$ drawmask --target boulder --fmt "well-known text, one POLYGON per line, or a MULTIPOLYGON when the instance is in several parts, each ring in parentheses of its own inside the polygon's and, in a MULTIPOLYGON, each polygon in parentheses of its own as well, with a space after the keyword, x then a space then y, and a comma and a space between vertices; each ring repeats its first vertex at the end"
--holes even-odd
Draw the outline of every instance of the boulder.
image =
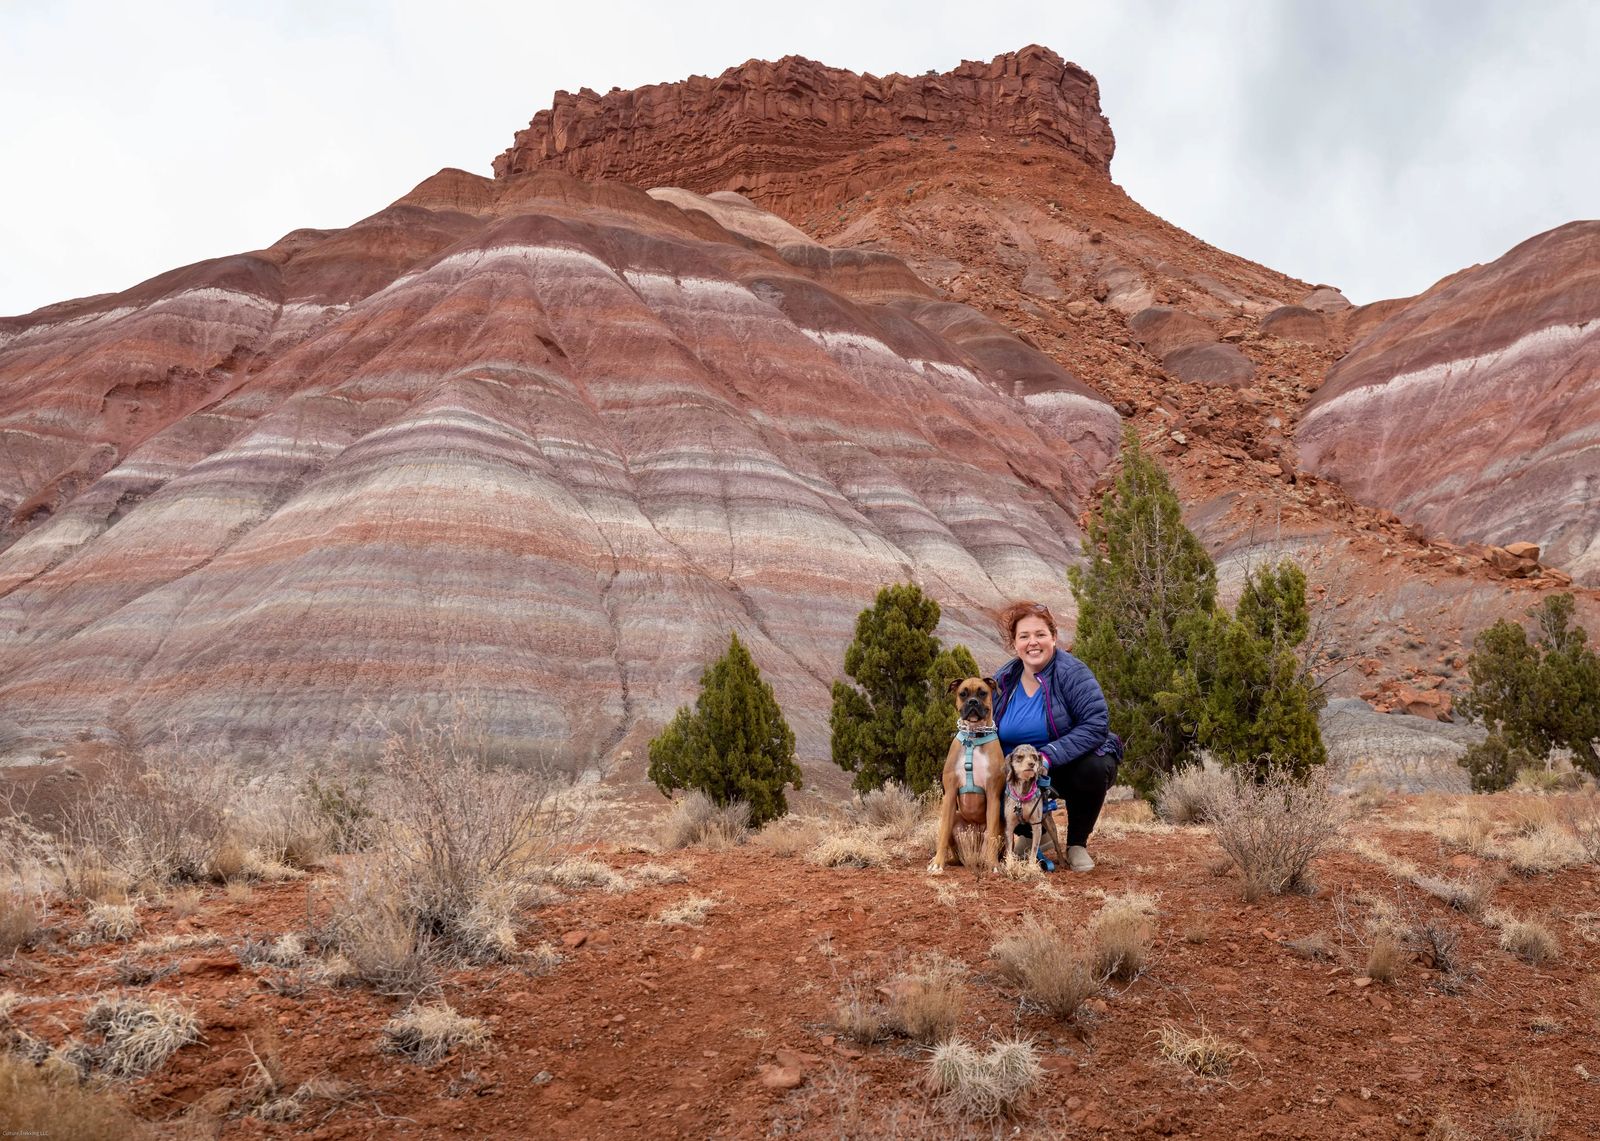
POLYGON ((1130 318, 1128 324, 1134 338, 1157 358, 1164 359, 1174 351, 1193 345, 1217 342, 1216 331, 1205 322, 1181 310, 1166 306, 1152 306, 1139 311, 1130 318))
POLYGON ((1299 306, 1319 312, 1331 314, 1343 312, 1352 309, 1352 304, 1336 287, 1319 285, 1299 301, 1299 306))
POLYGON ((1235 345, 1216 343, 1193 345, 1179 349, 1163 358, 1162 367, 1174 377, 1187 382, 1235 387, 1247 386, 1254 380, 1254 364, 1235 345))
POLYGON ((1260 321, 1259 328, 1262 334, 1284 340, 1316 345, 1327 342, 1330 333, 1328 320, 1322 312, 1301 306, 1282 306, 1265 315, 1260 321))

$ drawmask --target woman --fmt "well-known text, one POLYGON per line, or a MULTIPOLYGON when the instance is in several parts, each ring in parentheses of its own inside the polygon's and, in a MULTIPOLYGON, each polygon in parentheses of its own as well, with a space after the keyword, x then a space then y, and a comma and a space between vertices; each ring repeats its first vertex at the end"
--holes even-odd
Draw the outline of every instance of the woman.
POLYGON ((1086 845, 1117 770, 1118 753, 1108 746, 1108 709, 1101 689, 1090 668, 1057 645, 1057 626, 1049 608, 1037 602, 1021 601, 1009 605, 1000 615, 1000 629, 1017 655, 996 673, 997 692, 994 701, 994 717, 1001 747, 1007 755, 1019 744, 1032 744, 1044 756, 1054 794, 1064 802, 1068 818, 1066 860, 1072 872, 1087 872, 1095 866, 1086 845))

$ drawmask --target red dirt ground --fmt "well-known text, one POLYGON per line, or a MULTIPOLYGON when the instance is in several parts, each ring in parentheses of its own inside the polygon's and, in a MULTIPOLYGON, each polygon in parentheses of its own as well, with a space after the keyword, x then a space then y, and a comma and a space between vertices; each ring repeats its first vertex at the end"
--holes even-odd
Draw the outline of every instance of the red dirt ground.
MULTIPOLYGON (((1470 1137, 1503 1136, 1517 1090, 1532 1087, 1554 1114, 1553 1138, 1594 1137, 1600 1102, 1600 869, 1590 866, 1530 878, 1506 873, 1491 905, 1545 920, 1564 945, 1557 964, 1536 969, 1498 948, 1494 930, 1385 875, 1372 861, 1342 848, 1317 862, 1318 893, 1243 903, 1237 878, 1211 873, 1218 849, 1204 830, 1121 830, 1113 823, 1095 836, 1096 872, 1046 877, 1055 898, 1030 883, 953 872, 935 879, 909 856, 888 870, 826 869, 754 844, 726 852, 608 853, 602 858, 622 874, 648 861, 680 867, 687 882, 580 891, 529 914, 522 945, 553 941, 566 959, 545 975, 517 965, 452 972, 437 996, 490 1025, 492 1041, 425 1069, 379 1050, 380 1029, 404 1002, 359 988, 317 985, 294 969, 242 967, 231 950, 244 939, 304 930, 330 894, 312 882, 257 887, 245 901, 213 888, 194 915, 180 920, 161 907, 140 908, 144 939, 175 933, 217 933, 225 946, 142 960, 178 969, 142 988, 118 984, 116 946, 72 947, 66 939, 82 922, 74 909, 55 911, 53 938, 0 964, 0 985, 29 999, 12 1015, 17 1026, 55 1043, 76 1032, 96 993, 175 995, 198 1010, 205 1041, 179 1051, 162 1071, 131 1086, 130 1102, 166 1136, 677 1138, 999 1136, 1262 1138, 1423 1137, 1442 1113, 1470 1137), (1048 1076, 1019 1119, 994 1127, 953 1121, 920 1085, 927 1052, 902 1041, 855 1047, 829 1026, 833 1003, 857 974, 883 982, 915 954, 932 949, 959 959, 974 971, 959 1033, 977 1044, 1017 1033, 1034 1039, 1048 1076), (1105 894, 1133 890, 1158 896, 1159 927, 1148 969, 1131 984, 1109 984, 1075 1025, 1023 1008, 988 954, 998 934, 1026 910, 1087 920, 1105 894), (1457 990, 1411 955, 1393 985, 1362 983, 1364 919, 1376 897, 1459 932, 1468 981, 1457 990), (255 1055, 277 1062, 286 1088, 317 1077, 342 1083, 340 1097, 314 1102, 298 1122, 272 1125, 228 1110, 255 1055), (1158 1056, 1154 1035, 1166 1023, 1211 1030, 1250 1051, 1228 1083, 1206 1082, 1158 1056), (693 894, 717 901, 700 928, 666 927, 651 921, 662 908, 693 894), (1343 961, 1310 961, 1284 943, 1322 931, 1343 961), (780 1060, 800 1068, 798 1089, 768 1089, 761 1069, 780 1060)), ((1398 798, 1348 829, 1424 867, 1459 873, 1481 863, 1420 832, 1395 829, 1448 801, 1398 798)))

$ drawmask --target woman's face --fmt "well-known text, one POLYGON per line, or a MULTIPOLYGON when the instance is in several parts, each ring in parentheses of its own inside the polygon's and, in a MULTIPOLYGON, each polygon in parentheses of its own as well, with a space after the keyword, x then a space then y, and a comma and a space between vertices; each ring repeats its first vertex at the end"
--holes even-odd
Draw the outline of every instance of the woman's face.
POLYGON ((1025 616, 1014 626, 1013 649, 1025 666, 1035 671, 1044 667, 1050 660, 1056 648, 1056 639, 1043 617, 1025 616))

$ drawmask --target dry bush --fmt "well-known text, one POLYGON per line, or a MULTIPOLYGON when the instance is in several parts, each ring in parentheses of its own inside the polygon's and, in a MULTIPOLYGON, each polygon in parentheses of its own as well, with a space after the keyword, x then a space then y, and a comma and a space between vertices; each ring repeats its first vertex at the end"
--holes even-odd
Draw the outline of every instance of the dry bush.
POLYGON ((200 1040, 199 1026, 194 1014, 174 1000, 162 998, 146 1001, 125 997, 99 999, 85 1017, 85 1030, 103 1035, 104 1045, 97 1058, 100 1068, 114 1077, 129 1078, 142 1076, 160 1068, 172 1054, 183 1046, 200 1040))
POLYGON ((1506 914, 1497 914, 1486 918, 1489 923, 1499 928, 1499 944, 1501 948, 1511 952, 1535 967, 1558 961, 1563 950, 1557 936, 1541 923, 1531 920, 1522 920, 1506 914))
POLYGON ((1218 844, 1240 870, 1246 900, 1253 900, 1265 893, 1278 894, 1308 888, 1311 861, 1339 834, 1340 814, 1325 772, 1314 772, 1300 783, 1287 770, 1275 769, 1258 783, 1241 774, 1232 775, 1226 788, 1219 788, 1208 801, 1207 813, 1218 844))
POLYGON ((1087 928, 1087 949, 1092 971, 1095 975, 1125 981, 1133 980, 1144 970, 1156 930, 1156 906, 1152 897, 1137 892, 1107 897, 1100 910, 1087 928))
POLYGON ((265 778, 253 783, 250 792, 230 816, 230 831, 247 850, 254 866, 246 869, 266 879, 286 879, 281 870, 303 871, 317 867, 339 846, 337 826, 311 797, 305 786, 297 787, 287 775, 265 778))
POLYGON ((853 807, 853 814, 863 825, 898 833, 920 833, 928 808, 928 802, 915 794, 906 786, 890 780, 880 788, 863 795, 853 807))
POLYGON ((1369 815, 1387 804, 1389 797, 1388 791, 1380 784, 1368 781, 1357 788, 1350 794, 1349 803, 1353 813, 1363 816, 1369 815))
POLYGON ((1512 834, 1518 836, 1526 836, 1559 823, 1559 811, 1555 802, 1547 798, 1522 796, 1512 801, 1510 826, 1512 834))
POLYGON ((1153 1033, 1157 1038, 1158 1051, 1163 1058, 1181 1065, 1203 1078, 1226 1080, 1239 1060, 1249 1053, 1242 1046, 1226 1041, 1208 1030, 1202 1022, 1198 1033, 1191 1033, 1173 1023, 1168 1023, 1153 1033))
POLYGON ((823 824, 814 818, 787 815, 768 822, 753 838, 755 842, 765 847, 775 855, 790 858, 809 852, 819 844, 823 837, 823 824))
POLYGON ((384 1028, 383 1049, 400 1054, 420 1064, 429 1065, 443 1058, 456 1048, 478 1048, 486 1044, 490 1033, 481 1020, 461 1015, 448 1004, 441 1002, 433 1004, 414 1004, 401 1014, 390 1020, 384 1028))
POLYGON ((964 965, 934 951, 914 959, 909 969, 895 976, 883 989, 887 997, 885 1007, 887 1024, 896 1032, 918 1042, 933 1044, 948 1038, 955 1030, 966 996, 967 969, 964 965))
POLYGON ((827 867, 886 868, 892 863, 890 855, 874 832, 863 829, 852 829, 845 832, 824 836, 820 842, 808 855, 808 861, 827 867))
POLYGON ((1449 975, 1459 974, 1461 969, 1459 953, 1460 933, 1441 923, 1429 922, 1420 925, 1413 930, 1412 935, 1426 966, 1449 975))
POLYGON ((437 725, 414 715, 387 736, 372 776, 372 812, 365 851, 352 858, 343 880, 343 896, 332 917, 333 940, 364 978, 403 990, 427 980, 433 968, 447 961, 505 959, 516 950, 516 918, 538 879, 577 825, 570 810, 557 803, 557 779, 550 772, 491 767, 492 746, 482 711, 458 702, 437 725))
POLYGON ((1162 782, 1155 796, 1154 808, 1156 816, 1169 823, 1179 825, 1201 824, 1206 822, 1209 802, 1214 796, 1228 791, 1231 781, 1227 773, 1219 769, 1208 769, 1198 764, 1173 772, 1162 782))
POLYGON ((526 960, 530 968, 537 974, 547 974, 565 961, 565 956, 556 945, 548 941, 541 941, 529 950, 526 955, 526 960))
POLYGON ((174 889, 166 893, 165 904, 175 919, 184 919, 193 915, 198 911, 203 898, 202 890, 195 887, 174 889))
POLYGON ((929 1086, 956 1116, 984 1121, 993 1121, 1012 1114, 1043 1077, 1043 1071, 1031 1040, 1004 1040, 993 1043, 984 1054, 961 1038, 950 1038, 936 1047, 930 1059, 927 1080, 929 1086))
POLYGON ((1014 859, 1003 859, 998 869, 999 874, 1009 882, 1043 882, 1046 873, 1037 860, 1028 858, 1026 852, 1014 859))
POLYGON ((746 802, 734 801, 720 807, 700 790, 689 790, 676 800, 673 808, 659 826, 657 836, 659 846, 664 852, 694 847, 715 851, 725 850, 743 843, 749 836, 750 807, 746 802))
POLYGON ((1405 954, 1403 940, 1400 934, 1386 926, 1377 930, 1368 949, 1368 955, 1364 971, 1365 976, 1379 983, 1393 983, 1398 977, 1405 954))
POLYGON ((1511 1079, 1512 1105, 1500 1123, 1507 1134, 1516 1141, 1541 1141, 1551 1135, 1557 1123, 1560 1111, 1552 1076, 1527 1069, 1517 1069, 1511 1079))
POLYGON ((570 856, 539 870, 536 877, 542 882, 552 884, 568 890, 578 890, 591 887, 598 887, 610 893, 623 893, 630 889, 626 879, 606 864, 591 857, 570 856))
POLYGON ((84 1141, 132 1141, 150 1136, 147 1126, 135 1118, 113 1094, 85 1087, 76 1068, 56 1062, 40 1065, 19 1055, 0 1052, 0 1137, 61 1137, 84 1141))
POLYGON ((418 917, 406 902, 398 886, 387 879, 385 866, 379 860, 357 857, 342 876, 330 926, 330 937, 357 976, 392 993, 415 993, 433 980, 439 956, 434 939, 419 929, 418 917))
POLYGON ((1569 798, 1561 807, 1561 819, 1590 863, 1600 864, 1600 791, 1591 791, 1587 793, 1569 798))
POLYGON ((66 809, 63 825, 64 841, 86 868, 108 869, 127 884, 156 888, 172 882, 201 880, 210 876, 212 859, 228 832, 228 815, 244 782, 241 770, 221 757, 189 749, 176 741, 166 747, 126 752, 111 758, 94 790, 66 809))
POLYGON ((671 905, 657 913, 653 922, 666 926, 700 926, 716 904, 715 900, 706 897, 691 895, 671 905))
POLYGON ((1060 1018, 1073 1018, 1086 1000, 1095 994, 1102 982, 1083 952, 1075 946, 1070 932, 1054 922, 1029 912, 1015 923, 1014 927, 991 947, 991 953, 998 962, 1001 974, 1019 987, 1025 1000, 1060 1018))

